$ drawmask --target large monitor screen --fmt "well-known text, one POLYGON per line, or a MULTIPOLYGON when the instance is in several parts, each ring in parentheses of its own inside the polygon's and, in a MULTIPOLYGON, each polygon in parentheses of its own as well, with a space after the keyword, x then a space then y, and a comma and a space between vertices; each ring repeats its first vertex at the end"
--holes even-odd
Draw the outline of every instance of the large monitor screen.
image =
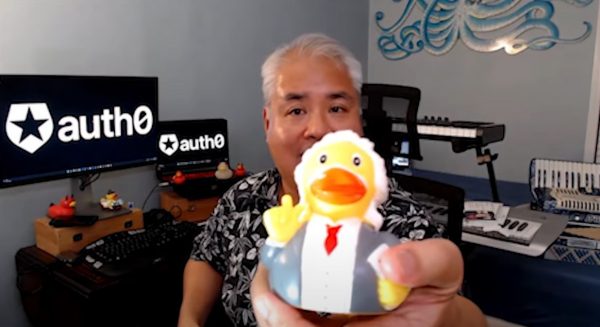
POLYGON ((156 162, 157 154, 156 149, 158 110, 158 79, 154 77, 43 76, 21 75, 0 75, 0 121, 4 127, 0 135, 0 188, 10 186, 149 164, 156 162))
POLYGON ((205 119, 201 120, 159 121, 158 154, 157 174, 159 178, 168 177, 178 171, 185 173, 206 172, 214 172, 220 162, 229 162, 229 157, 227 123, 226 119, 205 119))

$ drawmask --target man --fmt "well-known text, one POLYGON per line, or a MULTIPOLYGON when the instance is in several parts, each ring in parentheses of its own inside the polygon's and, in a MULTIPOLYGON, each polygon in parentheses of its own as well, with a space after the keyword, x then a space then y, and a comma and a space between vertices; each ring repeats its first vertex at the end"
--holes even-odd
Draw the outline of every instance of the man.
MULTIPOLYGON (((181 327, 202 325, 219 294, 229 317, 237 325, 277 326, 348 323, 348 321, 301 312, 282 302, 269 288, 265 268, 258 263, 258 252, 264 243, 266 232, 262 224, 262 212, 278 204, 283 193, 291 195, 294 203, 298 203, 298 191, 294 181, 293 172, 303 153, 326 134, 333 131, 349 129, 362 134, 359 93, 362 81, 361 66, 351 53, 334 40, 322 35, 309 34, 301 36, 289 44, 278 49, 268 57, 262 68, 264 105, 263 118, 267 143, 276 168, 257 174, 237 184, 223 196, 210 219, 205 223, 205 231, 196 238, 193 252, 184 272, 184 293, 179 322, 181 327)), ((459 251, 450 241, 438 239, 406 243, 391 248, 384 254, 381 262, 385 277, 399 284, 410 286, 414 289, 404 303, 397 309, 385 315, 372 317, 359 317, 350 323, 378 326, 392 325, 429 326, 447 325, 452 326, 484 325, 483 316, 476 306, 456 294, 462 279, 462 259, 459 251)), ((395 196, 380 208, 384 221, 382 229, 390 231, 405 241, 430 238, 438 234, 436 228, 411 199, 392 184, 391 190, 395 196)))

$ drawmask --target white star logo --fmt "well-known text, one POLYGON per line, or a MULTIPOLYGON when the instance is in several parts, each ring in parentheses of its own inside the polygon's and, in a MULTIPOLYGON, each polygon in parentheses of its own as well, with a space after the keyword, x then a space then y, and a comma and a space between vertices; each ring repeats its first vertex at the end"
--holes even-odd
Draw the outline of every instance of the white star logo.
POLYGON ((159 143, 159 149, 168 156, 170 156, 178 150, 179 143, 176 135, 174 134, 164 134, 160 136, 159 143))
POLYGON ((45 103, 26 103, 24 104, 14 104, 10 107, 5 126, 7 135, 11 142, 20 148, 32 154, 34 153, 48 141, 52 135, 53 131, 53 121, 47 106, 45 103))

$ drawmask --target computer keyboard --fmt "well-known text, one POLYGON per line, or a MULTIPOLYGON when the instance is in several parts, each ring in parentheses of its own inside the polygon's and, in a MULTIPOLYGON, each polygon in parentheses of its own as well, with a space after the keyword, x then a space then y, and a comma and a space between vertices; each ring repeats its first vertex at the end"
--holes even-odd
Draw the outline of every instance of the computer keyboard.
POLYGON ((79 257, 83 264, 105 275, 115 277, 149 266, 162 260, 169 249, 184 242, 190 242, 199 231, 199 227, 194 223, 183 221, 170 220, 156 223, 147 228, 120 232, 108 235, 90 244, 80 251, 79 257))

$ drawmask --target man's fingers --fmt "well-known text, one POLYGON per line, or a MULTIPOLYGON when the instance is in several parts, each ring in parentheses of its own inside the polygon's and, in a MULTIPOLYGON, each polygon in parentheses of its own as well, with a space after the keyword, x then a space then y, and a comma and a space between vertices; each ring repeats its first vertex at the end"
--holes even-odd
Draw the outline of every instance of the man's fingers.
POLYGON ((260 262, 257 267, 257 270, 255 274, 251 283, 251 288, 250 290, 252 299, 254 299, 258 296, 266 294, 271 292, 268 282, 268 272, 265 266, 260 262))
POLYGON ((303 319, 299 311, 286 304, 277 297, 270 289, 268 282, 268 273, 266 268, 261 264, 259 264, 251 285, 251 297, 255 315, 259 325, 263 327, 286 326, 310 327, 315 326, 303 319))
POLYGON ((445 239, 428 239, 428 240, 409 242, 391 247, 381 256, 381 264, 384 275, 388 278, 397 283, 408 286, 413 288, 417 287, 428 286, 443 288, 458 288, 462 282, 463 274, 463 262, 461 253, 455 244, 445 239))

